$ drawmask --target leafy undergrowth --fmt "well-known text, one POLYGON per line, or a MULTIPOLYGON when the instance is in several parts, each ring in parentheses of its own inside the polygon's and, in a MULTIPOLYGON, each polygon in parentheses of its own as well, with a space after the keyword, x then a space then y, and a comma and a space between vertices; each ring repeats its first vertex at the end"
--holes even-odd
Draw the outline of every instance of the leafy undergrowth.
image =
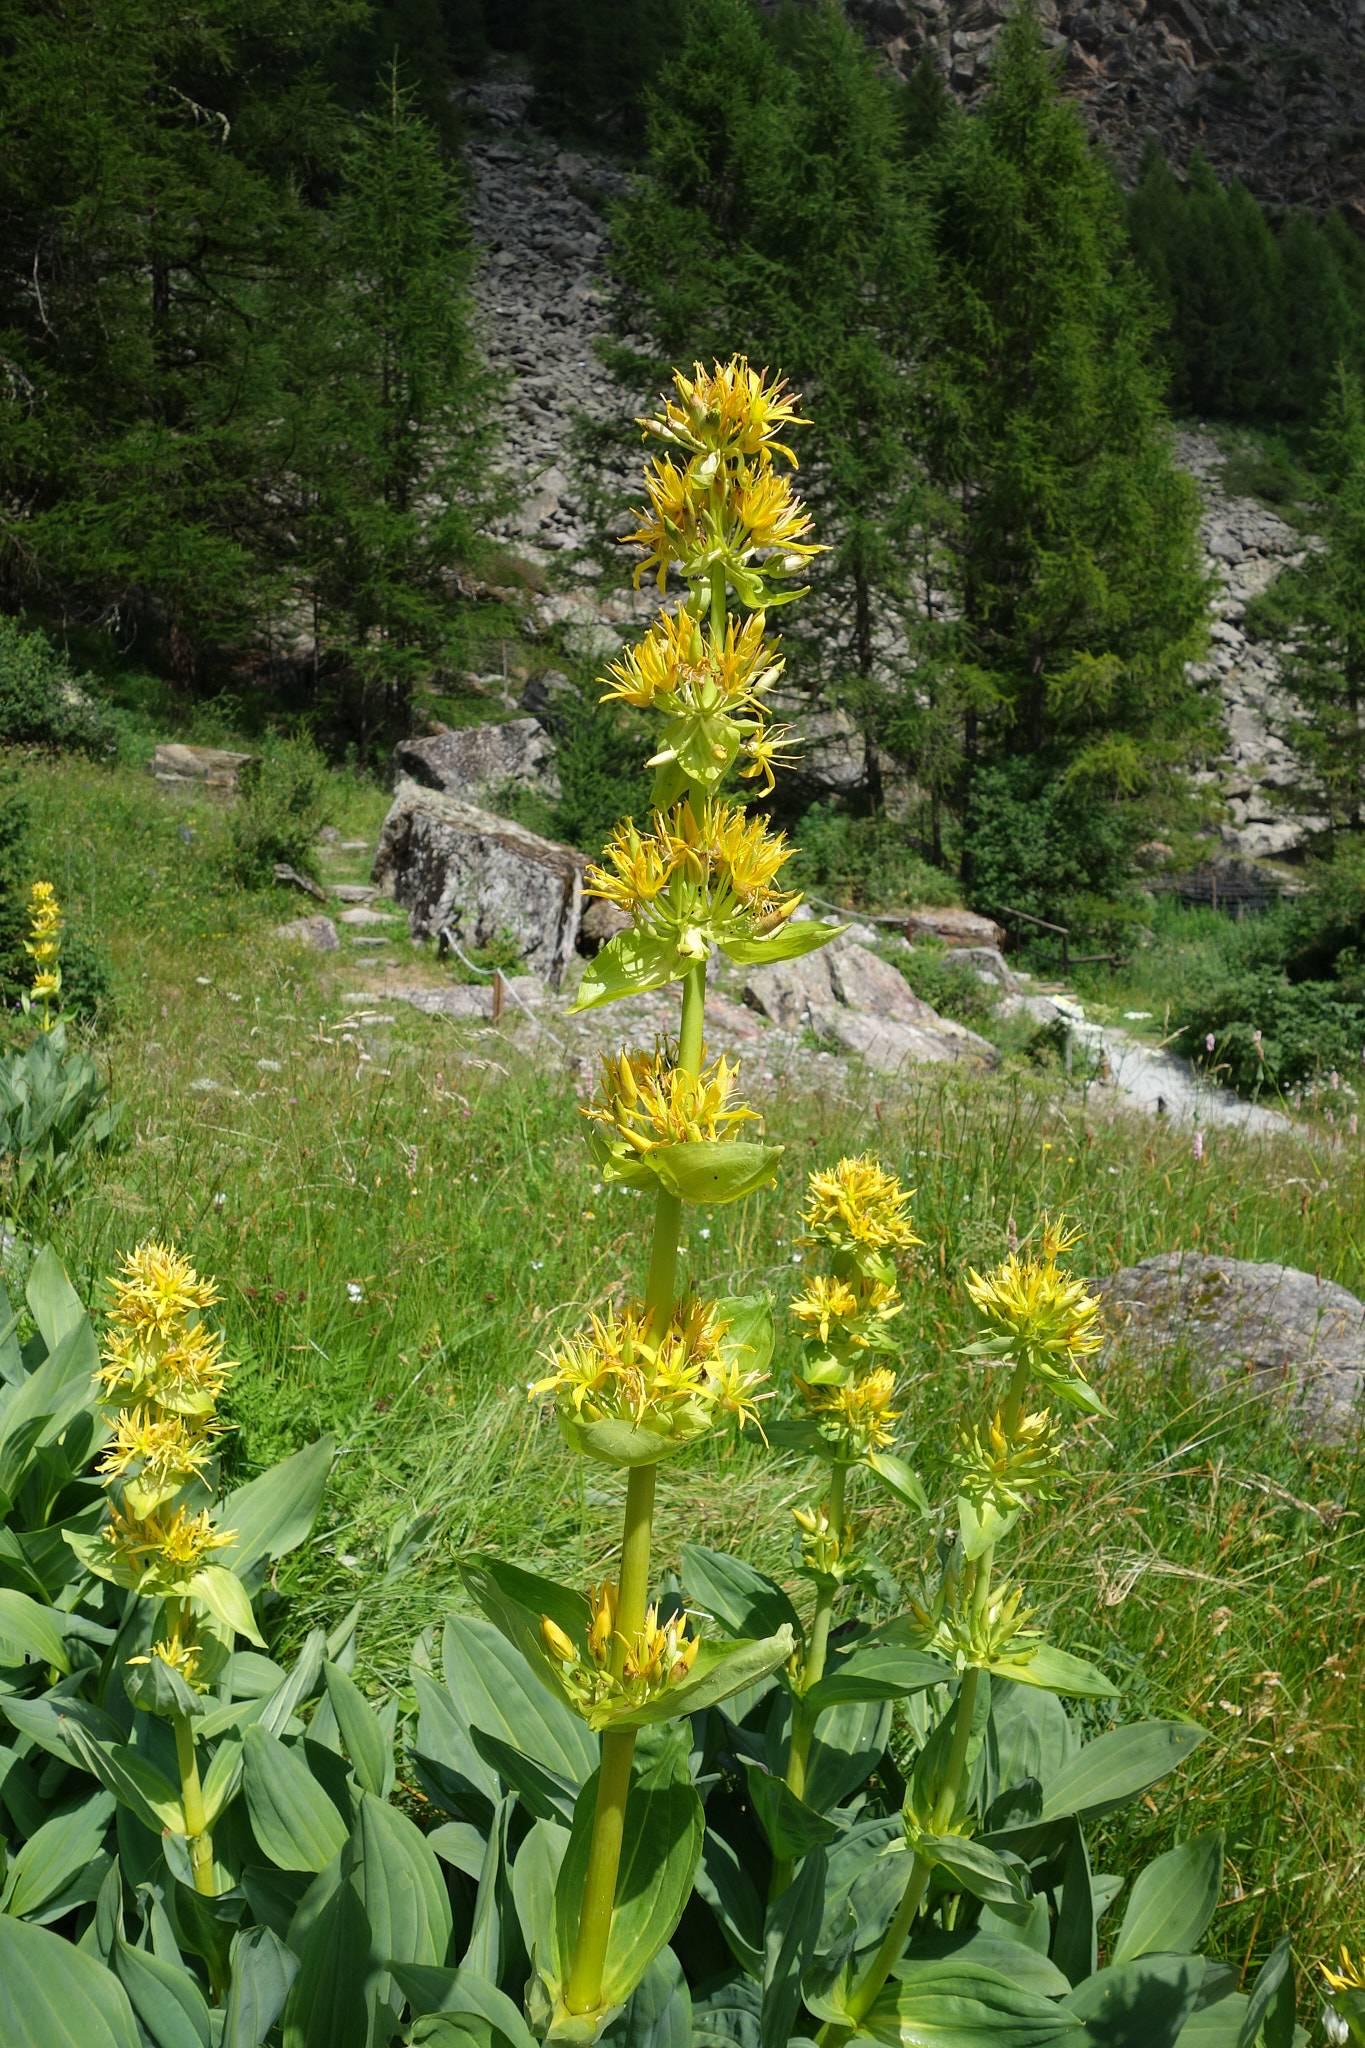
MULTIPOLYGON (((31 1243, 50 1235, 83 1297, 93 1300, 121 1248, 164 1232, 221 1282, 233 1352, 231 1480, 246 1478, 328 1427, 339 1432, 338 1462, 315 1540, 279 1571, 280 1648, 364 1598, 359 1675, 372 1695, 407 1702, 409 1647, 459 1597, 457 1558, 479 1545, 579 1581, 603 1564, 619 1521, 620 1481, 568 1457, 540 1406, 525 1397, 541 1348, 640 1275, 646 1204, 594 1182, 571 1083, 521 1052, 522 1023, 479 1031, 374 1001, 347 1007, 359 956, 303 956, 266 936, 301 900, 231 893, 216 880, 221 814, 171 803, 126 769, 63 769, 32 774, 53 873, 108 935, 124 993, 106 1043, 133 1142, 97 1169, 77 1199, 30 1217, 5 1269, 14 1293, 31 1243), (72 826, 70 784, 100 781, 72 826)), ((1280 1928, 1292 1927, 1303 1962, 1365 1937, 1365 1750, 1359 1721, 1365 1545, 1356 1448, 1314 1449, 1240 1389, 1209 1391, 1181 1358, 1151 1370, 1117 1358, 1100 1379, 1114 1417, 1085 1425, 1072 1455, 1073 1494, 1032 1524, 1023 1566, 1030 1597, 1059 1641, 1121 1675, 1135 1712, 1193 1716, 1211 1732, 1191 1767, 1103 1846, 1105 1867, 1127 1871, 1197 1828, 1227 1826, 1231 1881, 1214 1927, 1214 1950, 1239 1966, 1262 1961, 1280 1928)), ((801 1269, 794 1222, 807 1166, 871 1147, 918 1189, 913 1210, 923 1244, 907 1277, 900 1449, 941 1497, 945 1451, 972 1405, 963 1270, 1001 1256, 1011 1216, 1024 1236, 1045 1207, 1083 1222, 1095 1272, 1180 1246, 1296 1265, 1364 1293, 1365 1189, 1353 1156, 1297 1138, 1209 1140, 1200 1164, 1179 1128, 1097 1117, 1054 1079, 957 1080, 930 1069, 904 1094, 761 1100, 772 1135, 789 1146, 774 1189, 733 1208, 690 1212, 683 1266, 708 1291, 789 1290, 801 1269)), ((658 1570, 675 1568, 683 1538, 731 1548, 783 1576, 803 1473, 792 1457, 728 1438, 667 1469, 659 1490, 658 1570)), ((920 1560, 921 1527, 878 1508, 883 1554, 905 1580, 920 1560)), ((342 796, 342 835, 374 838, 383 794, 358 784, 342 796)), ((779 1388, 796 1355, 784 1332, 774 1370, 779 1388)))

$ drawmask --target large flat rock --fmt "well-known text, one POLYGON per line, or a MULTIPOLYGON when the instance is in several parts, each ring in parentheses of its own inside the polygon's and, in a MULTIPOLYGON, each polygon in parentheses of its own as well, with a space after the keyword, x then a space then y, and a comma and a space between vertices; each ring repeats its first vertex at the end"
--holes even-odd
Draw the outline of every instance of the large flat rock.
POLYGON ((560 795, 553 742, 537 718, 529 717, 502 723, 486 723, 401 742, 395 749, 394 762, 399 772, 425 787, 433 788, 482 809, 495 811, 505 792, 533 792, 552 800, 560 795))
POLYGON ((877 1072, 894 1072, 909 1064, 973 1059, 994 1066, 998 1055, 985 1039, 942 1017, 914 993, 896 968, 844 934, 813 953, 748 971, 744 991, 745 1003, 785 1028, 809 1028, 859 1056, 877 1072))
POLYGON ((1202 1379, 1222 1387, 1244 1386, 1282 1401, 1310 1438, 1328 1443, 1349 1438, 1360 1425, 1359 1403, 1365 1378, 1365 1305, 1340 1285, 1286 1266, 1223 1259, 1191 1252, 1159 1255, 1091 1283, 1107 1300, 1107 1323, 1117 1342, 1130 1351, 1155 1359, 1181 1349, 1202 1379))
POLYGON ((380 836, 371 877, 408 911, 412 937, 433 937, 446 925, 465 950, 510 937, 531 971, 556 987, 577 940, 582 911, 584 858, 572 849, 543 839, 521 826, 405 778, 400 781, 380 836))
POLYGON ((165 786, 228 793, 235 791, 241 770, 256 758, 252 755, 181 743, 160 743, 156 746, 152 765, 155 778, 165 786))

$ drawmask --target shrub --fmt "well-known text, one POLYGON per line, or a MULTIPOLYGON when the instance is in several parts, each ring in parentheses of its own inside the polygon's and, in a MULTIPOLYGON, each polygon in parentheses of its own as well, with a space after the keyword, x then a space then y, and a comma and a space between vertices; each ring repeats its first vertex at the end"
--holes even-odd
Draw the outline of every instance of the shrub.
POLYGON ((64 655, 53 649, 41 633, 24 631, 12 617, 0 616, 0 744, 43 746, 99 754, 111 752, 114 745, 110 724, 90 698, 64 655))
POLYGON ((1089 931, 1132 891, 1129 873, 1137 822, 1124 807, 1073 789, 1043 763, 1021 759, 984 767, 974 775, 964 830, 965 871, 969 874, 972 905, 990 915, 1004 905, 1055 923, 1076 924, 1089 931))
POLYGON ((1176 1049, 1216 1071, 1242 1093, 1259 1093, 1268 1086, 1286 1089, 1328 1074, 1333 1068, 1354 1077, 1360 1073, 1365 1041, 1365 1004, 1345 999, 1337 983, 1312 981, 1291 982, 1282 971, 1246 969, 1213 976, 1186 989, 1172 1018, 1176 1049), (1211 1054, 1205 1042, 1210 1034, 1216 1042, 1211 1054))
POLYGON ((954 900, 955 892, 948 876, 930 865, 915 851, 907 828, 880 816, 855 816, 831 801, 815 804, 798 822, 799 845, 790 865, 791 884, 842 905, 877 908, 945 903, 954 900))
POLYGON ((915 994, 930 1005, 938 1014, 969 1026, 978 1026, 992 1011, 994 1004, 993 991, 971 964, 955 957, 949 949, 919 941, 912 949, 893 954, 893 961, 915 994))
POLYGON ((319 831, 330 819, 330 776, 325 759, 309 738, 301 737, 278 742, 241 772, 239 798, 229 820, 229 872, 242 887, 262 888, 273 882, 276 863, 284 863, 316 879, 317 863, 315 844, 319 831))

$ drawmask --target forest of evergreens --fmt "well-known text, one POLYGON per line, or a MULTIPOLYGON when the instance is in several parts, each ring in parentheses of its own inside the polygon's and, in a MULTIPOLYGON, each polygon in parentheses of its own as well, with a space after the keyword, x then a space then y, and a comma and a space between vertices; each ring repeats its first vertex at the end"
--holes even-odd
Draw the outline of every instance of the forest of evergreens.
MULTIPOLYGON (((866 737, 872 811, 884 762, 911 781, 915 857, 957 871, 970 892, 1102 925, 1122 899, 1136 839, 1190 821, 1186 771, 1215 745, 1216 706, 1186 680, 1208 615, 1193 485, 1173 462, 1167 422, 1183 414, 1279 434, 1351 547, 1359 482, 1358 379, 1365 367, 1365 249, 1342 219, 1267 213, 1196 155, 1180 173, 1151 153, 1128 194, 1060 93, 1054 62, 1026 13, 1002 34, 990 86, 964 112, 926 63, 907 85, 883 71, 836 6, 786 4, 772 16, 743 0, 487 0, 250 0, 178 14, 135 0, 113 17, 86 3, 0 9, 0 368, 0 605, 27 625, 162 678, 171 707, 252 685, 269 715, 373 762, 410 721, 413 685, 468 664, 483 528, 508 499, 495 470, 497 380, 482 366, 459 145, 479 116, 460 88, 493 63, 529 67, 533 118, 550 137, 607 154, 633 178, 611 221, 617 328, 650 344, 603 350, 622 402, 676 361, 739 350, 782 369, 804 396, 803 484, 827 545, 790 672, 814 700, 849 711, 866 737)), ((1360 827, 1353 571, 1288 597, 1285 618, 1313 616, 1304 677, 1320 713, 1300 737, 1334 773, 1333 824, 1360 827)))

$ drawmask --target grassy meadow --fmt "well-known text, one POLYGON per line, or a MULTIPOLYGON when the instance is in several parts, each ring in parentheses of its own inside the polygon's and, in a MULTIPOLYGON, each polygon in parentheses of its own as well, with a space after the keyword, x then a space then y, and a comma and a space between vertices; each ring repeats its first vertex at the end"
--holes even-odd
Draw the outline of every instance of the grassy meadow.
MULTIPOLYGON (((232 1355, 230 1478, 243 1479, 327 1429, 339 1450, 315 1539, 279 1569, 271 1621, 283 1651, 362 1600, 359 1677, 372 1696, 407 1703, 410 1651, 460 1597, 459 1556, 483 1546, 576 1581, 600 1568, 617 1536, 621 1482, 568 1457, 545 1410, 525 1397, 540 1348, 641 1274, 647 1204, 594 1183, 571 1081, 523 1053, 518 1023, 477 1030, 374 999, 347 1004, 374 966, 363 954, 305 955, 271 938, 271 926, 315 907, 285 890, 252 897, 221 882, 222 812, 162 794, 141 767, 28 763, 36 872, 51 877, 75 917, 107 944, 120 989, 120 1010, 97 1042, 127 1109, 127 1143, 49 1210, 20 1211, 5 1277, 17 1294, 31 1247, 51 1238, 83 1296, 94 1301, 120 1250, 164 1233, 221 1283, 232 1355)), ((1189 1832, 1228 1829, 1228 1881, 1209 1946, 1239 1967, 1256 1965, 1289 1926, 1302 1964, 1365 1937, 1365 1530, 1358 1450, 1310 1447, 1243 1391, 1206 1392, 1180 1356, 1148 1369, 1116 1356, 1100 1378, 1113 1414, 1077 1431, 1071 1496, 1026 1524, 1018 1553, 1031 1598, 1058 1641, 1122 1675, 1128 1711, 1195 1718, 1209 1732, 1191 1767, 1099 1846, 1102 1866, 1125 1871, 1189 1832)), ((1365 1180, 1356 1148, 1313 1132, 1253 1142, 1215 1133, 1197 1163, 1185 1129, 1097 1114, 1056 1076, 1009 1070, 986 1082, 925 1071, 894 1092, 846 1070, 841 1093, 755 1096, 787 1153, 775 1188, 730 1209, 688 1213, 684 1270, 711 1292, 771 1287, 782 1302, 800 1270, 796 1217, 807 1167, 871 1146, 914 1187, 919 1250, 906 1276, 901 1451, 941 1493, 945 1453, 960 1425, 980 1415, 981 1381, 959 1350, 970 1328, 962 1271, 1002 1255, 1010 1216, 1025 1235, 1045 1207, 1083 1222, 1093 1272, 1182 1246, 1295 1264, 1365 1294, 1365 1180)), ((683 1536, 733 1548, 781 1577, 805 1472, 793 1457, 726 1436, 666 1469, 660 1488, 657 1569, 672 1570, 683 1536)), ((386 799, 373 785, 338 777, 335 819, 343 838, 374 840, 386 799)), ((877 1504, 883 1555, 904 1580, 921 1562, 921 1528, 877 1504)), ((364 879, 359 852, 327 863, 332 880, 364 879)), ((779 1314, 778 1394, 796 1347, 779 1314)))

